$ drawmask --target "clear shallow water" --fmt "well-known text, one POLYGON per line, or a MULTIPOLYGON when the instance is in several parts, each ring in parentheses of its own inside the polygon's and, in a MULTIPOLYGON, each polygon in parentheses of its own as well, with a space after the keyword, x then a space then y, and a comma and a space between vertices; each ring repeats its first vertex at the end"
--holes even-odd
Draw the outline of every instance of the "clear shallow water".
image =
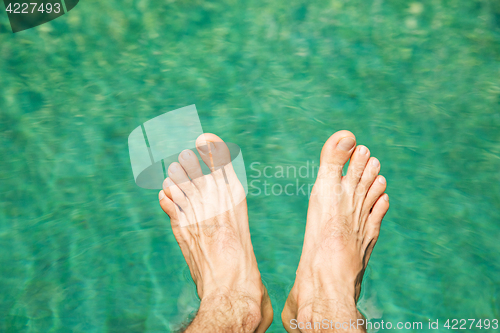
MULTIPOLYGON (((0 332, 166 332, 178 326, 198 305, 186 266, 157 201, 157 192, 138 188, 133 181, 127 146, 127 135, 140 124, 168 110, 196 103, 204 129, 241 146, 249 177, 257 174, 250 167, 302 166, 317 161, 322 144, 335 130, 348 129, 380 159, 392 202, 365 278, 361 308, 370 316, 381 316, 384 321, 423 321, 452 318, 500 318, 500 266, 499 262, 500 180, 500 9, 495 1, 432 1, 409 4, 405 1, 333 1, 314 4, 298 1, 280 4, 262 1, 238 2, 86 1, 56 21, 18 34, 11 34, 6 15, 0 13, 0 199, 0 332)), ((282 332, 279 314, 294 277, 301 250, 308 195, 248 195, 252 238, 262 274, 272 298, 276 315, 269 332, 282 332)), ((298 179, 272 177, 268 183, 285 185, 298 179)), ((299 184, 312 183, 313 177, 304 177, 299 184)))

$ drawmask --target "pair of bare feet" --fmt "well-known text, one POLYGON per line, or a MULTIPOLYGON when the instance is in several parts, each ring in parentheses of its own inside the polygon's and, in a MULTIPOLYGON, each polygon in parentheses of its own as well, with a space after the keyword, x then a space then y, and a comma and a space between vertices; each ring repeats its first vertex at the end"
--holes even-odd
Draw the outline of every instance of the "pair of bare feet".
MULTIPOLYGON (((220 138, 213 134, 204 134, 198 138, 196 144, 199 154, 212 173, 204 176, 195 153, 187 149, 179 155, 179 163, 171 164, 159 198, 162 209, 170 216, 173 232, 189 267, 201 301, 198 315, 184 332, 265 332, 273 321, 273 311, 267 291, 262 282, 250 237, 247 209, 243 188, 232 168, 229 150, 220 138)), ((294 285, 291 290, 281 316, 284 327, 289 333, 336 331, 335 323, 342 323, 336 327, 343 331, 364 332, 364 327, 344 324, 363 318, 356 307, 360 291, 363 274, 379 234, 381 222, 389 207, 385 178, 379 174, 380 164, 365 146, 356 146, 355 136, 350 131, 339 131, 329 138, 322 149, 320 168, 310 198, 303 249, 294 285), (350 160, 346 176, 342 175, 343 166, 350 160), (325 323, 325 318, 330 324, 326 327, 317 326, 313 323, 325 323)))

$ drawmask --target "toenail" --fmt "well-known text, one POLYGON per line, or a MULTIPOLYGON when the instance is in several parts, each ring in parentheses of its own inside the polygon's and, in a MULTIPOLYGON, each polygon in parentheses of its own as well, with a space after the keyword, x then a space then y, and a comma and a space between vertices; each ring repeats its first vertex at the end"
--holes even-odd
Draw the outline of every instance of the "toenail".
POLYGON ((339 149, 343 151, 349 151, 353 148, 355 144, 355 140, 351 137, 348 137, 341 140, 338 145, 339 149))
POLYGON ((181 157, 184 159, 188 159, 190 156, 190 150, 185 150, 181 153, 181 157))
POLYGON ((382 176, 380 177, 378 178, 380 179, 378 179, 381 184, 385 184, 386 183, 386 179, 382 176))
POLYGON ((159 200, 161 201, 165 196, 165 194, 163 190, 162 189, 159 193, 159 200))
POLYGON ((198 148, 201 152, 205 154, 209 154, 209 147, 208 149, 209 142, 205 142, 203 145, 199 146, 198 147, 198 148))
POLYGON ((384 196, 384 200, 388 202, 389 201, 389 197, 386 193, 384 196))
POLYGON ((163 188, 167 188, 172 186, 174 185, 170 178, 166 178, 164 182, 163 183, 163 188))
POLYGON ((363 146, 361 146, 359 150, 359 153, 363 155, 367 153, 367 148, 363 146))
POLYGON ((374 158, 371 163, 373 167, 377 167, 379 166, 379 162, 378 160, 374 158))

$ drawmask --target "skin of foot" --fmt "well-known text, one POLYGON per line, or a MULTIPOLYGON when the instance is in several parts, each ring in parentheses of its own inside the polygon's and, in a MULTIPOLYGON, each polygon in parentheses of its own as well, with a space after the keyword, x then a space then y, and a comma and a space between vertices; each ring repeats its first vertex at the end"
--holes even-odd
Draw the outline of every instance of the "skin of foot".
POLYGON ((196 154, 190 150, 181 151, 178 159, 180 163, 172 163, 168 169, 168 175, 159 194, 160 205, 170 218, 173 232, 188 265, 200 299, 200 306, 196 317, 184 332, 265 332, 272 322, 273 312, 270 300, 266 289, 262 283, 251 241, 245 192, 232 167, 229 149, 219 137, 213 134, 204 134, 196 140, 196 148, 205 164, 210 168, 211 173, 204 176, 196 154))
POLYGON ((309 332, 365 332, 363 325, 359 326, 344 325, 337 331, 332 323, 349 323, 364 319, 357 309, 356 304, 359 297, 363 275, 378 237, 382 220, 389 207, 388 195, 384 194, 386 187, 386 179, 380 175, 380 162, 371 155, 367 147, 361 145, 356 147, 356 138, 350 131, 339 131, 331 136, 324 145, 321 154, 320 167, 317 179, 311 193, 302 253, 294 284, 287 299, 282 315, 282 322, 288 333, 309 332), (322 327, 313 325, 325 319, 332 322, 322 327), (343 177, 342 170, 350 158, 347 174, 343 177))

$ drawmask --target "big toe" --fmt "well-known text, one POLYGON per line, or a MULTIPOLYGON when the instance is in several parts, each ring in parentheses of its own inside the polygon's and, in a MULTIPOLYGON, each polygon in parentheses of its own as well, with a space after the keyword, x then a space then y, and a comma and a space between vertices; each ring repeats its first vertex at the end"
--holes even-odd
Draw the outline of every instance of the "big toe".
POLYGON ((356 139, 353 133, 347 130, 343 130, 335 133, 327 140, 322 149, 320 161, 321 161, 320 172, 323 176, 327 176, 329 178, 335 178, 340 180, 342 176, 342 171, 344 166, 351 156, 356 145, 356 139))
POLYGON ((199 136, 196 141, 196 147, 202 159, 207 166, 213 171, 217 170, 227 165, 231 162, 231 157, 229 149, 225 143, 221 138, 214 134, 210 133, 206 133, 199 136))

